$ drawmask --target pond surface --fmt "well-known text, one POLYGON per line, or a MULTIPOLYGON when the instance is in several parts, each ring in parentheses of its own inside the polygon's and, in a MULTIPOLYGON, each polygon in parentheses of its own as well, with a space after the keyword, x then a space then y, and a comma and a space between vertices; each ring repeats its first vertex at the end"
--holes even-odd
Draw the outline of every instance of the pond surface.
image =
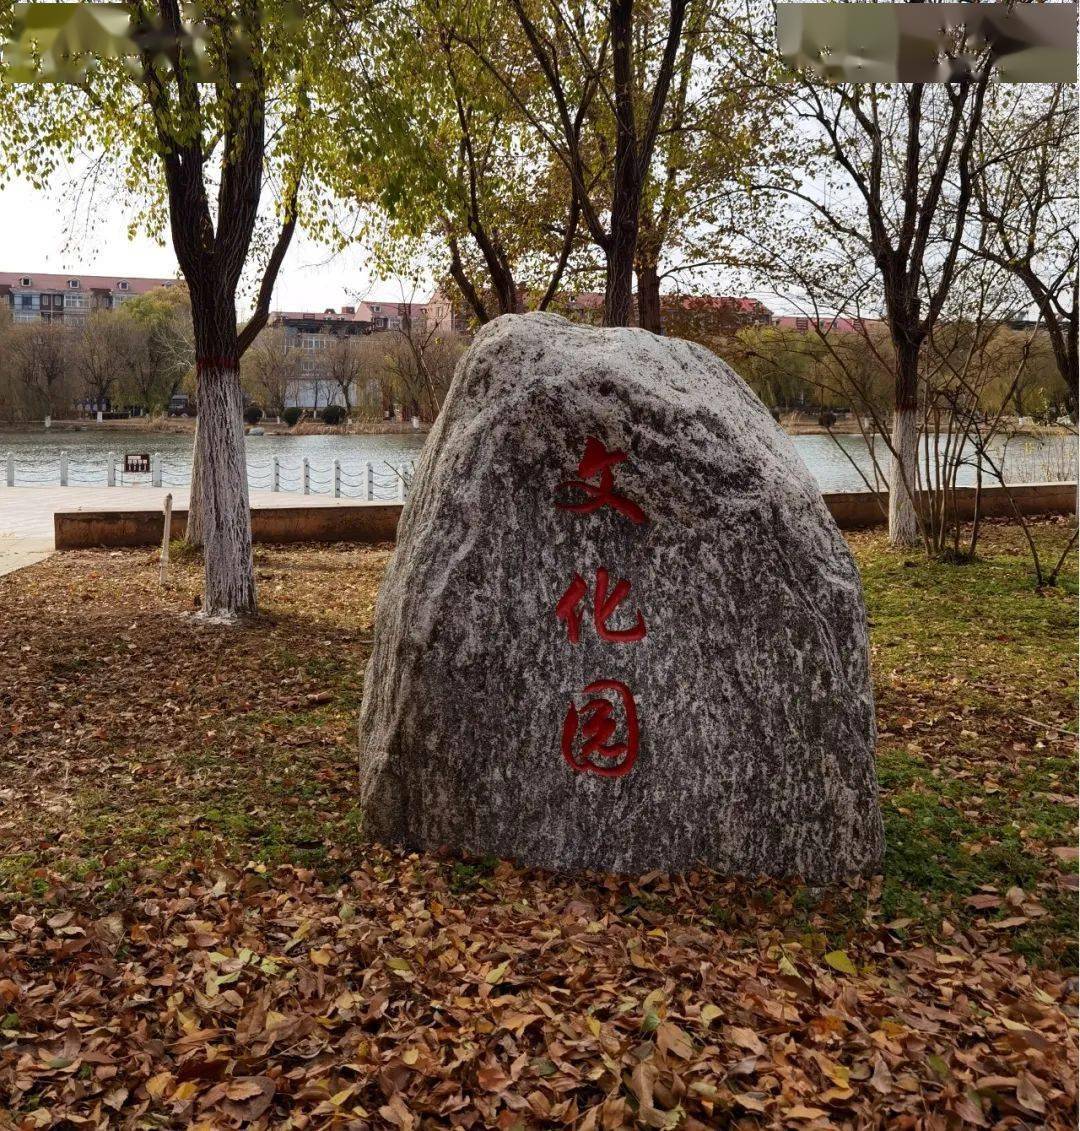
MULTIPOLYGON (((1076 481, 1077 472, 1077 440, 1070 435, 1031 436, 1023 435, 1008 439, 998 438, 990 446, 990 455, 994 462, 1003 467, 1007 483, 1076 481)), ((801 435, 791 437, 794 446, 824 492, 867 490, 856 466, 872 485, 875 481, 874 460, 860 435, 801 435)), ((961 467, 956 478, 960 485, 975 485, 974 448, 969 445, 964 454, 973 463, 961 467)), ((885 442, 877 437, 875 444, 876 461, 882 476, 888 474, 890 456, 885 442)), ((919 453, 921 469, 925 476, 926 442, 919 453)), ((931 446, 930 456, 931 478, 935 461, 931 446)), ((940 439, 942 459, 944 455, 945 436, 940 439)), ((984 483, 989 478, 984 470, 984 483)))
MULTIPOLYGON (((371 464, 375 498, 394 498, 399 484, 398 467, 417 459, 426 437, 422 434, 349 435, 282 435, 247 436, 249 478, 252 489, 270 489, 274 457, 278 460, 280 490, 302 490, 302 460, 309 460, 309 487, 312 493, 329 493, 332 489, 332 462, 340 461, 342 494, 363 496, 366 492, 367 464, 371 464)), ((182 486, 189 482, 193 436, 181 433, 147 433, 113 430, 66 432, 37 430, 30 432, 0 432, 0 458, 13 453, 16 485, 59 484, 60 451, 67 451, 70 485, 105 485, 108 453, 112 450, 121 462, 124 451, 161 453, 164 484, 182 486)), ((853 463, 874 483, 873 460, 860 436, 798 435, 790 439, 823 491, 855 491, 867 489, 853 463)), ((995 443, 994 459, 1003 459, 1008 482, 1075 481, 1077 473, 1077 446, 1073 436, 1022 436, 995 443)), ((876 449, 882 471, 887 471, 888 451, 880 440, 876 449)), ((961 484, 975 483, 974 467, 963 467, 959 477, 961 484)), ((117 483, 146 483, 148 476, 123 476, 118 470, 117 483)))

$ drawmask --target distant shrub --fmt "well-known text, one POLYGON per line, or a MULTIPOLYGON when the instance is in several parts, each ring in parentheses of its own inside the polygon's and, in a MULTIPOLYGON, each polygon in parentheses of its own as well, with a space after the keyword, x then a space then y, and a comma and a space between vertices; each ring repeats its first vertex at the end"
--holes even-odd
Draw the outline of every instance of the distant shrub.
POLYGON ((830 411, 823 411, 818 418, 819 425, 823 427, 830 428, 836 423, 837 419, 836 414, 830 411))
POLYGON ((244 419, 247 424, 252 425, 258 424, 262 419, 264 414, 262 409, 258 404, 252 403, 244 411, 244 419))
POLYGON ((282 418, 289 427, 295 426, 303 414, 303 410, 297 407, 287 407, 282 414, 282 418))
POLYGON ((347 414, 344 407, 336 404, 332 404, 327 406, 322 410, 321 415, 323 422, 331 426, 335 426, 341 423, 345 419, 347 414))

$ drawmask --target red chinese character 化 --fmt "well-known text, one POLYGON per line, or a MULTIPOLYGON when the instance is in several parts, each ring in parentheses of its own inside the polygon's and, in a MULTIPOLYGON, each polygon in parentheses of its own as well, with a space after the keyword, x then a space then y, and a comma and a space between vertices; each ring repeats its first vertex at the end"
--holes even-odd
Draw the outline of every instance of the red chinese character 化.
MULTIPOLYGON (((630 592, 631 584, 626 578, 619 580, 612 591, 608 593, 609 573, 602 567, 596 570, 596 586, 593 605, 593 620, 599 638, 607 642, 626 643, 638 641, 646 637, 646 629, 642 614, 638 610, 636 623, 631 628, 617 629, 608 627, 607 622, 630 592)), ((579 643, 582 612, 578 607, 587 595, 589 587, 579 574, 575 574, 574 578, 556 605, 556 617, 566 623, 570 643, 579 643)))
POLYGON ((585 703, 580 712, 572 700, 565 717, 562 732, 562 753, 568 765, 576 772, 590 772, 605 777, 620 777, 630 772, 638 755, 639 733, 635 701, 629 689, 621 680, 596 680, 584 689, 584 694, 597 696, 585 703), (605 691, 614 692, 625 713, 626 741, 611 743, 617 727, 613 717, 613 702, 599 694, 605 691), (576 751, 579 732, 583 741, 576 751))
POLYGON ((579 480, 567 480, 559 485, 559 489, 575 487, 585 492, 588 498, 578 503, 555 503, 557 508, 577 513, 590 513, 606 505, 610 506, 638 525, 647 521, 643 510, 630 499, 615 493, 612 467, 628 458, 627 453, 621 450, 608 451, 602 442, 591 435, 586 441, 584 454, 578 466, 579 480), (599 475, 599 483, 585 482, 599 475))

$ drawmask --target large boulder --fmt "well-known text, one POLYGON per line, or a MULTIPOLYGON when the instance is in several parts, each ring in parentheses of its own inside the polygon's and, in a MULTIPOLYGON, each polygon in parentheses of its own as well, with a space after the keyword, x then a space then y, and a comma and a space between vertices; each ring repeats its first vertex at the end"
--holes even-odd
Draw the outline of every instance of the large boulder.
POLYGON ((817 883, 874 870, 883 842, 874 763, 874 719, 865 613, 858 571, 810 475, 766 409, 730 367, 702 347, 632 329, 594 329, 537 314, 501 317, 481 330, 461 364, 420 462, 378 602, 360 723, 362 804, 370 836, 420 849, 446 848, 561 869, 594 868, 625 873, 686 870, 699 863, 737 875, 798 875, 817 883))

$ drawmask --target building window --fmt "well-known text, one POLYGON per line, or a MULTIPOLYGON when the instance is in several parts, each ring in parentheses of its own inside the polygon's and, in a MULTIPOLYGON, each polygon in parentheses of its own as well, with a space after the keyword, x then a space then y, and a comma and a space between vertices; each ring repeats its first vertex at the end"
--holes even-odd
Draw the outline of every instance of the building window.
POLYGON ((78 289, 80 285, 80 281, 77 279, 69 279, 67 282, 67 286, 70 290, 74 290, 78 289))
POLYGON ((33 295, 19 295, 20 305, 23 308, 31 308, 33 305, 33 295))
POLYGON ((50 308, 52 305, 52 296, 48 294, 42 294, 40 297, 40 306, 43 308, 50 308))
POLYGON ((32 279, 29 277, 21 277, 20 284, 24 287, 30 287, 32 284, 32 279))
POLYGON ((117 284, 117 289, 121 291, 126 291, 129 289, 129 285, 127 281, 119 281, 117 284))
POLYGON ((797 331, 804 332, 808 331, 808 318, 801 317, 796 319, 796 327, 797 331))
POLYGON ((88 297, 84 294, 74 294, 67 296, 66 304, 68 308, 80 310, 85 310, 88 305, 88 297))

